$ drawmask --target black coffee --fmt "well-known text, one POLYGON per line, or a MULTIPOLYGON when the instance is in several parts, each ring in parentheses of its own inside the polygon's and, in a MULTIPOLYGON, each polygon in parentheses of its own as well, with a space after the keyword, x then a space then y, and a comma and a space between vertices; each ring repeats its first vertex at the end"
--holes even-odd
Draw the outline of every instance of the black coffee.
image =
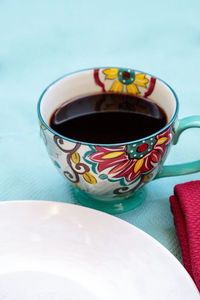
POLYGON ((167 118, 165 112, 157 105, 151 101, 140 97, 125 94, 103 93, 81 97, 65 103, 56 110, 53 114, 50 121, 50 127, 58 133, 66 137, 79 141, 101 144, 112 144, 133 141, 150 135, 156 132, 165 126, 167 122, 167 118))

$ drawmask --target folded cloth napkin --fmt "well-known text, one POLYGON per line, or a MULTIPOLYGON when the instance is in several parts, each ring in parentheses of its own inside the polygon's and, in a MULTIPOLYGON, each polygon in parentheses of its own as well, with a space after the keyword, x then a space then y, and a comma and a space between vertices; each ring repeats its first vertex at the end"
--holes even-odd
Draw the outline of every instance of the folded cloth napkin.
POLYGON ((174 216, 174 221, 179 241, 183 259, 184 266, 191 276, 196 284, 200 292, 200 180, 198 181, 193 181, 181 184, 176 185, 174 189, 174 195, 170 197, 171 209, 174 216))

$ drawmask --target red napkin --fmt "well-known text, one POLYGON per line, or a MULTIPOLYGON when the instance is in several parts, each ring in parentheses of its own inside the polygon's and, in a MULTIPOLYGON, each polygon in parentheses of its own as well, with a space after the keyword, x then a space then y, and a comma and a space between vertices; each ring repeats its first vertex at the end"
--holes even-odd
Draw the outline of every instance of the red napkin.
POLYGON ((181 184, 176 185, 174 189, 174 195, 170 197, 171 209, 174 216, 174 221, 179 241, 183 259, 184 266, 191 276, 195 282, 200 292, 200 180, 198 181, 193 181, 181 184))

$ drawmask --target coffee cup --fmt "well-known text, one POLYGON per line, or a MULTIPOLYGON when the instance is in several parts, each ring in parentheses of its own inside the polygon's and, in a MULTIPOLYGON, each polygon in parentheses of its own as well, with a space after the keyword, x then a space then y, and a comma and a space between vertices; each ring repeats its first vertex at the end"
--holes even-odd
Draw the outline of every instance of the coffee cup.
MULTIPOLYGON (((132 69, 112 67, 104 67, 78 71, 64 76, 55 81, 47 87, 40 97, 38 104, 38 111, 41 133, 49 155, 59 172, 73 185, 76 198, 81 204, 113 214, 124 212, 137 207, 145 199, 146 193, 145 186, 149 181, 163 177, 182 175, 200 171, 200 160, 176 165, 162 166, 172 146, 177 143, 180 135, 184 130, 194 127, 200 127, 200 116, 191 116, 178 120, 179 101, 172 88, 162 80, 150 74, 132 69), (84 96, 108 94, 121 94, 129 96, 134 96, 147 101, 161 108, 166 113, 166 123, 155 132, 146 135, 139 138, 121 142, 94 142, 75 138, 61 134, 51 127, 51 118, 55 111, 64 104, 72 103, 73 100, 82 97, 81 105, 85 106, 84 113, 92 107, 84 104, 84 96)), ((100 101, 92 112, 96 113, 100 110, 108 111, 118 110, 122 105, 118 103, 105 104, 100 101)), ((140 122, 137 128, 141 126, 140 122)))

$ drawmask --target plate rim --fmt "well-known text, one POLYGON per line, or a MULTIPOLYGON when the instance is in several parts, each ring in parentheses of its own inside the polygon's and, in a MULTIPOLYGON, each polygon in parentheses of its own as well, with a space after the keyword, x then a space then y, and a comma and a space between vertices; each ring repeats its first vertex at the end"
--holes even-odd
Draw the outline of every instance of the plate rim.
MULTIPOLYGON (((9 207, 10 206, 19 204, 23 204, 23 205, 28 207, 30 205, 28 204, 35 205, 35 204, 38 206, 47 204, 48 205, 58 205, 66 207, 73 207, 74 209, 85 210, 92 214, 96 214, 110 219, 115 222, 121 223, 128 227, 129 229, 137 232, 150 242, 151 245, 152 243, 164 253, 168 258, 172 260, 172 263, 176 265, 177 269, 181 270, 179 271, 183 273, 184 273, 185 279, 187 279, 189 284, 193 285, 193 289, 199 294, 199 292, 194 282, 194 281, 181 262, 175 257, 173 253, 169 251, 166 247, 153 237, 149 234, 143 230, 132 224, 127 221, 120 218, 116 216, 91 208, 77 204, 58 201, 44 200, 38 200, 40 199, 35 200, 29 199, 31 200, 6 200, 0 201, 0 208, 1 210, 1 206, 9 207)), ((1 220, 0 218, 0 222, 1 224, 1 220)))

